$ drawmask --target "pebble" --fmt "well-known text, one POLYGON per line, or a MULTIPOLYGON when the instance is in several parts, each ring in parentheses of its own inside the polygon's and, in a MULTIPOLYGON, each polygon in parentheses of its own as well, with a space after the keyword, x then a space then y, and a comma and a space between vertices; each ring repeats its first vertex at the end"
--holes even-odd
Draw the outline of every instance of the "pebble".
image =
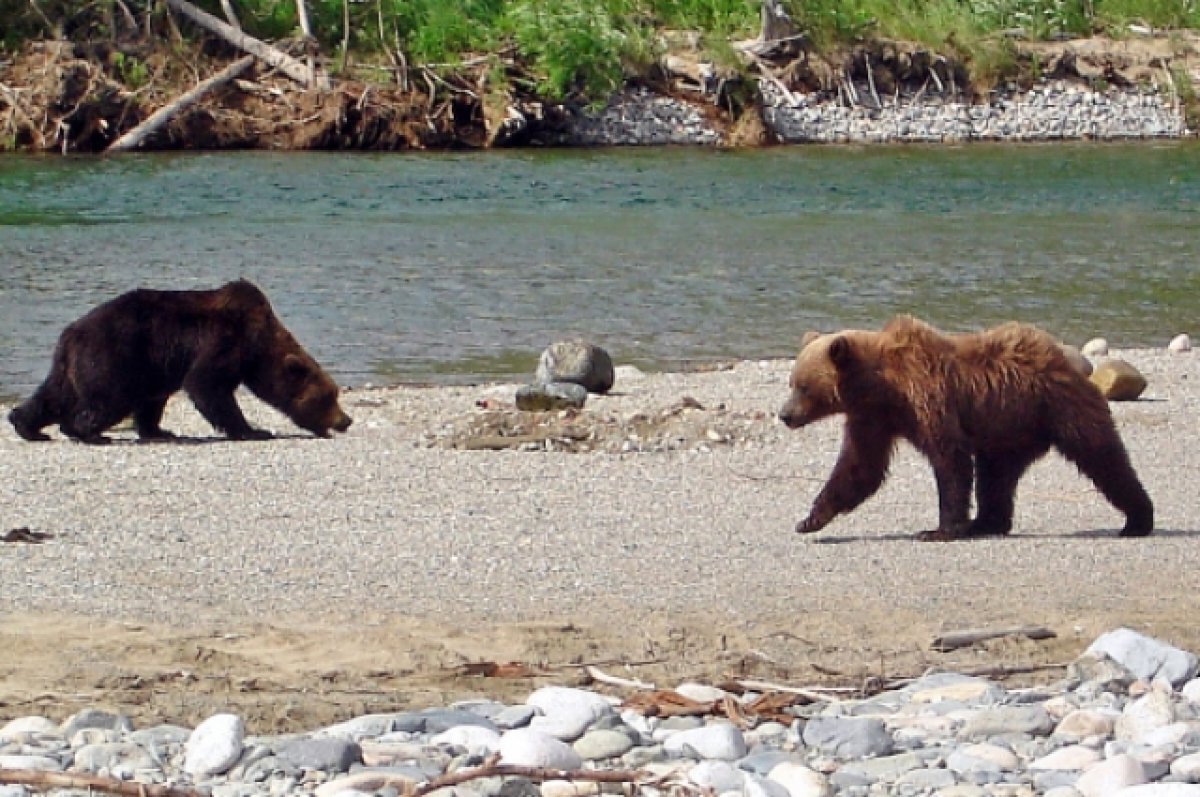
MULTIPOLYGON (((676 787, 744 797, 908 797, 1200 797, 1200 686, 1193 655, 1124 628, 1099 638, 1060 681, 1031 689, 1009 690, 999 683, 948 673, 927 675, 906 687, 864 699, 833 699, 790 709, 793 719, 740 727, 721 716, 649 717, 618 706, 615 698, 583 689, 552 686, 536 689, 521 706, 478 700, 423 711, 368 715, 301 734, 246 737, 242 718, 229 714, 212 715, 193 730, 167 724, 136 730, 126 717, 108 712, 83 711, 60 724, 39 716, 15 717, 0 728, 0 768, 60 771, 193 789, 213 797, 297 797, 403 793, 438 777, 482 764, 494 752, 502 763, 564 771, 544 783, 521 777, 472 778, 454 789, 464 797, 579 797, 613 790, 570 773, 582 769, 639 770, 652 774, 634 792, 645 797, 666 797, 676 787)), ((711 686, 681 683, 681 692, 707 697, 718 694, 711 686)), ((5 786, 0 797, 28 797, 25 787, 5 786)), ((733 701, 757 698, 719 692, 733 701)))

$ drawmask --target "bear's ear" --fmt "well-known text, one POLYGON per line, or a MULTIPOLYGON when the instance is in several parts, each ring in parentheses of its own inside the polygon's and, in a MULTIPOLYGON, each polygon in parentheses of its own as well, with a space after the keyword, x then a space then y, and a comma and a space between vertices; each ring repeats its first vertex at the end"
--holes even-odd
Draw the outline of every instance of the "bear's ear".
POLYGON ((294 354, 289 354, 284 357, 283 364, 284 370, 289 376, 296 377, 305 375, 308 371, 308 366, 302 358, 294 354))
POLYGON ((828 348, 828 357, 835 367, 842 368, 850 364, 854 357, 850 341, 843 335, 838 335, 830 344, 828 348))
POLYGON ((801 351, 813 342, 822 336, 821 333, 814 330, 808 330, 802 338, 800 349, 801 351))

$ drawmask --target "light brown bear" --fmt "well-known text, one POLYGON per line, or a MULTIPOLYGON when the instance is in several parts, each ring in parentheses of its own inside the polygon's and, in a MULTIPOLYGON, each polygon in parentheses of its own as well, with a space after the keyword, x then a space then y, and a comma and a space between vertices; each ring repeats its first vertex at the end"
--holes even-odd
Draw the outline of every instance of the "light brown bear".
POLYGON ((912 316, 896 316, 880 331, 849 330, 827 335, 808 334, 790 376, 791 394, 779 413, 788 428, 798 428, 835 414, 846 415, 842 447, 834 469, 797 532, 814 533, 840 515, 857 507, 882 486, 897 439, 905 439, 930 460, 938 487, 939 519, 937 529, 920 535, 926 540, 948 540, 972 536, 1005 534, 1011 531, 1017 483, 1027 468, 1053 446, 1095 484, 1108 501, 1127 517, 1121 536, 1146 536, 1154 529, 1153 505, 1135 472, 1116 429, 1106 400, 1066 357, 1054 338, 1034 327, 1013 322, 975 334, 945 335, 912 316), (970 520, 970 503, 974 481, 977 516, 970 520))

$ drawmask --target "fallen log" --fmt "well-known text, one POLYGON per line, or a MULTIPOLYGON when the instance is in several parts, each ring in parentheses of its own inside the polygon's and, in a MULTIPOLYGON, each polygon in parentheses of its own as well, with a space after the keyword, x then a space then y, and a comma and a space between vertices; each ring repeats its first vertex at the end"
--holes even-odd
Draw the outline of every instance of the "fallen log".
POLYGON ((136 149, 151 135, 166 124, 170 119, 214 89, 233 80, 249 69, 257 58, 253 55, 247 55, 231 64, 214 76, 202 81, 189 91, 151 115, 140 124, 127 132, 115 141, 106 149, 106 153, 117 153, 136 149))
POLYGON ((982 641, 1009 636, 1022 636, 1032 640, 1042 640, 1055 638, 1057 634, 1048 628, 1037 626, 1022 626, 996 629, 975 629, 950 632, 936 637, 931 644, 931 648, 936 651, 945 652, 964 647, 970 646, 982 641))
POLYGON ((328 77, 317 77, 312 69, 285 53, 260 40, 250 36, 197 7, 186 0, 167 0, 167 5, 204 29, 220 37, 233 46, 256 57, 272 67, 276 68, 292 79, 308 87, 329 88, 328 77))

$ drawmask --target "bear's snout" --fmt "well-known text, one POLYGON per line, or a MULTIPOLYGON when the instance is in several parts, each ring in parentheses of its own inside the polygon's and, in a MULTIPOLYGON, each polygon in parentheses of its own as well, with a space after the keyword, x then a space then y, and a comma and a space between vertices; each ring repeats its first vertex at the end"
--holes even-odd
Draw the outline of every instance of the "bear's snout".
POLYGON ((331 428, 338 432, 344 432, 350 427, 354 420, 344 412, 339 409, 334 421, 331 425, 331 428))
POLYGON ((802 427, 807 424, 809 418, 802 405, 798 402, 794 400, 788 400, 781 408, 778 414, 778 417, 782 423, 790 429, 797 429, 802 427))

